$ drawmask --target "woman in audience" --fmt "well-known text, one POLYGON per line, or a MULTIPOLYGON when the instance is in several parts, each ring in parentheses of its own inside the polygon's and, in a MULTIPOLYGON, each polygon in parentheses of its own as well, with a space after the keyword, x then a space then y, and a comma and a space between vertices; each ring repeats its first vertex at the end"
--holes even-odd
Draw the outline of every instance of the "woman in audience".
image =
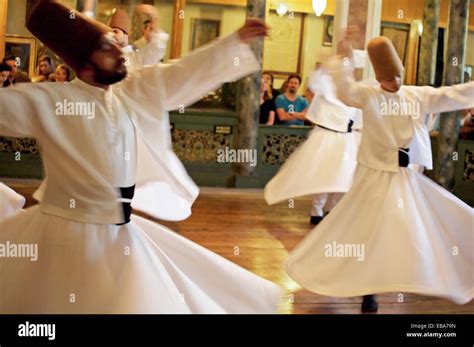
POLYGON ((260 94, 260 124, 270 125, 274 125, 275 121, 276 107, 274 98, 272 97, 272 93, 270 85, 267 79, 263 78, 261 79, 260 94))
POLYGON ((71 70, 66 65, 62 64, 61 64, 56 68, 55 75, 55 81, 58 82, 69 82, 71 79, 71 70))

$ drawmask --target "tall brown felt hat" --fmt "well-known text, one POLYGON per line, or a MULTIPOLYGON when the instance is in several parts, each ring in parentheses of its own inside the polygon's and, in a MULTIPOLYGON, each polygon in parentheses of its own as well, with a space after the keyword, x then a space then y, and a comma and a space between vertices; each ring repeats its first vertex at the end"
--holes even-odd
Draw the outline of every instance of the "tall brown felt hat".
POLYGON ((389 80, 393 79, 396 75, 402 75, 404 71, 403 65, 392 43, 387 37, 381 36, 372 39, 368 44, 367 50, 378 81, 389 80))
POLYGON ((116 9, 114 13, 111 18, 109 26, 112 28, 117 28, 129 35, 131 30, 131 24, 132 26, 131 20, 127 12, 121 9, 116 9))
POLYGON ((78 12, 55 1, 47 0, 40 0, 31 11, 27 23, 27 28, 42 42, 60 57, 64 60, 64 62, 76 71, 88 62, 89 58, 97 47, 102 37, 112 31, 109 27, 97 21, 90 19, 78 12))

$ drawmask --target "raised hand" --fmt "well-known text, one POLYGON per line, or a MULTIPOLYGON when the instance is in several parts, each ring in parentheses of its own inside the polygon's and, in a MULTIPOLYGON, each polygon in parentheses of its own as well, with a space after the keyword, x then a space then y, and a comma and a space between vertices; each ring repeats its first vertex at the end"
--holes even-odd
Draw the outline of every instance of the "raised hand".
POLYGON ((345 57, 352 57, 353 52, 352 51, 352 47, 351 40, 358 38, 359 34, 359 30, 358 27, 354 26, 349 26, 342 31, 342 36, 341 34, 342 39, 337 44, 337 54, 342 56, 345 57))
POLYGON ((261 19, 252 18, 247 20, 244 26, 237 31, 242 42, 248 44, 260 37, 269 36, 268 33, 269 28, 261 19))

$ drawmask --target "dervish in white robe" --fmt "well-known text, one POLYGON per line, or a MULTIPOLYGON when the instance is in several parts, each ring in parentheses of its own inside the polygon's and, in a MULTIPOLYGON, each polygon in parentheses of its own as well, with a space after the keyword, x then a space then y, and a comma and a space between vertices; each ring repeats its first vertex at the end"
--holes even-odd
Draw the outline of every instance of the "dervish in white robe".
MULTIPOLYGON (((163 123, 159 116, 182 105, 189 105, 222 83, 240 78, 261 69, 249 46, 242 43, 237 33, 194 51, 177 64, 151 66, 129 72, 128 77, 104 90, 77 79, 67 84, 52 83, 30 84, 0 90, 0 134, 7 136, 35 137, 41 145, 46 178, 36 195, 40 204, 0 221, 0 245, 38 245, 37 261, 11 256, 0 257, 0 313, 254 313, 275 312, 281 293, 280 288, 214 253, 184 238, 167 228, 135 215, 127 214, 135 183, 152 182, 156 174, 191 204, 199 193, 195 185, 189 178, 183 166, 155 134, 163 123), (144 151, 137 151, 137 141, 143 141, 144 151), (234 64, 236 58, 241 64, 234 64)), ((109 32, 110 28, 86 18, 77 12, 74 21, 61 25, 69 19, 70 9, 56 2, 40 2, 30 16, 29 29, 46 44, 69 45, 64 55, 81 48, 72 46, 85 41, 70 42, 59 39, 87 33, 88 37, 109 32), (53 38, 45 25, 62 28, 53 38), (40 21, 48 13, 48 22, 40 21)))
POLYGON ((360 131, 362 124, 360 110, 346 106, 336 98, 334 83, 331 77, 323 67, 311 74, 309 80, 309 86, 315 94, 307 113, 307 118, 316 125, 309 135, 307 140, 291 155, 265 188, 265 198, 268 204, 272 204, 292 198, 310 195, 314 195, 312 203, 311 216, 311 223, 318 224, 322 219, 325 212, 331 211, 344 194, 351 188, 356 166, 357 151, 360 141, 360 131))
MULTIPOLYGON (((338 59, 328 64, 336 85, 338 98, 348 106, 362 109, 364 126, 357 159, 358 163, 352 187, 328 216, 292 251, 286 263, 287 273, 305 289, 328 296, 347 297, 392 292, 406 292, 445 298, 459 304, 464 304, 470 301, 473 295, 472 271, 474 262, 473 241, 473 209, 455 196, 423 175, 408 168, 409 163, 429 166, 431 157, 428 146, 425 152, 419 149, 423 144, 428 145, 424 121, 425 114, 465 109, 474 106, 474 82, 436 89, 431 87, 402 86, 397 92, 389 92, 378 86, 366 86, 355 82, 351 76, 352 64, 343 64, 342 60, 338 59), (418 148, 412 157, 410 147, 415 138, 418 148)), ((380 57, 382 65, 388 63, 380 57)))

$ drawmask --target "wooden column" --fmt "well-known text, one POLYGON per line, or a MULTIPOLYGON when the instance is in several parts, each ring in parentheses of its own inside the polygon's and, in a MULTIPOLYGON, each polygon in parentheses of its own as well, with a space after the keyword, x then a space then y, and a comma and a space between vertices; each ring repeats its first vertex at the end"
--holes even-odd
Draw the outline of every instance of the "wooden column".
POLYGON ((421 86, 426 85, 433 85, 436 71, 436 64, 439 23, 440 7, 440 0, 425 0, 424 3, 423 26, 423 31, 421 39, 421 43, 419 64, 417 81, 417 85, 421 86))
MULTIPOLYGON (((239 88, 240 94, 237 102, 237 106, 239 114, 239 120, 236 139, 236 149, 256 150, 258 154, 257 147, 257 142, 259 123, 260 110, 259 95, 261 79, 261 70, 251 75, 244 78, 239 82, 239 88)), ((265 19, 266 9, 266 0, 248 0, 246 18, 256 18, 265 19)), ((263 61, 263 50, 264 38, 258 38, 251 46, 261 66, 263 61)), ((250 166, 251 163, 240 163, 236 165, 236 174, 246 176, 251 175, 255 167, 250 166)))
POLYGON ((5 38, 7 26, 7 20, 8 4, 8 0, 0 0, 0 59, 4 58, 5 52, 5 38))
POLYGON ((409 38, 407 50, 407 57, 406 61, 404 65, 405 69, 404 83, 408 85, 416 85, 417 81, 417 71, 419 55, 420 38, 419 29, 419 24, 422 23, 418 20, 414 20, 410 25, 409 38))
POLYGON ((170 59, 179 59, 181 56, 182 44, 183 40, 184 20, 184 13, 186 5, 186 0, 175 0, 174 4, 173 15, 172 31, 171 36, 171 44, 170 59))
MULTIPOLYGON (((466 48, 468 28, 469 8, 470 0, 451 0, 449 12, 448 35, 448 43, 446 55, 446 62, 444 72, 444 85, 448 86, 458 84, 463 82, 463 76, 466 48)), ((456 160, 461 160, 461 153, 456 159, 456 153, 459 134, 460 116, 460 112, 450 112, 440 116, 440 128, 438 138, 438 153, 435 165, 435 180, 447 189, 452 189, 454 185, 455 168, 456 160)))

